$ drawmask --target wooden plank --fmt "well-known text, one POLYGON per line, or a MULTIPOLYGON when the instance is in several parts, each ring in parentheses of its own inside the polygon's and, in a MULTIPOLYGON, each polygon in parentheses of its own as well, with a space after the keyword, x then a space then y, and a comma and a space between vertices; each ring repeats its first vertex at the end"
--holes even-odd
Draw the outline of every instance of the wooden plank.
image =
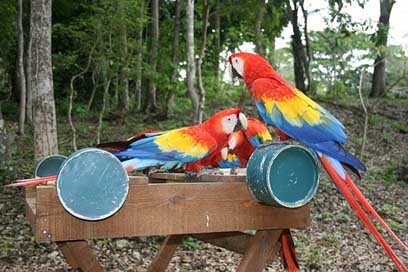
POLYGON ((136 185, 147 184, 149 181, 148 177, 144 176, 129 176, 129 184, 132 185, 136 185))
POLYGON ((191 235, 195 238, 207 243, 213 244, 213 245, 224 248, 228 250, 233 251, 237 253, 244 254, 244 253, 249 241, 254 236, 252 235, 241 232, 223 232, 219 233, 209 233, 197 234, 191 235))
MULTIPOLYGON (((223 174, 218 174, 220 175, 214 174, 204 173, 198 176, 194 181, 195 182, 246 182, 246 174, 245 176, 243 172, 237 175, 223 174)), ((152 173, 149 177, 150 179, 156 181, 154 182, 159 182, 159 180, 164 180, 168 182, 184 182, 185 180, 185 174, 183 173, 162 173, 158 172, 156 173, 152 173)))
POLYGON ((247 247, 244 255, 236 271, 243 272, 252 272, 263 271, 267 261, 273 258, 277 251, 275 250, 276 246, 281 234, 282 230, 258 230, 256 234, 252 238, 247 247))
POLYGON ((36 199, 32 197, 30 197, 25 199, 25 211, 27 220, 31 226, 32 229, 35 234, 36 216, 36 199))
POLYGON ((36 237, 37 241, 52 241, 83 240, 101 238, 143 236, 236 231, 256 229, 304 228, 310 224, 310 210, 309 205, 295 209, 282 208, 263 205, 256 202, 250 194, 245 183, 237 182, 213 182, 211 183, 173 183, 130 185, 128 197, 123 207, 113 216, 104 220, 91 222, 77 219, 64 210, 59 201, 54 186, 37 186, 37 196, 36 237))
POLYGON ((79 268, 85 272, 99 272, 104 270, 97 261, 96 257, 93 252, 89 247, 86 241, 72 241, 70 242, 57 242, 58 247, 59 247, 67 261, 73 269, 79 268))
POLYGON ((169 235, 162 244, 159 250, 153 260, 151 265, 150 266, 148 271, 153 272, 160 272, 165 271, 173 256, 177 248, 182 242, 184 235, 169 235))

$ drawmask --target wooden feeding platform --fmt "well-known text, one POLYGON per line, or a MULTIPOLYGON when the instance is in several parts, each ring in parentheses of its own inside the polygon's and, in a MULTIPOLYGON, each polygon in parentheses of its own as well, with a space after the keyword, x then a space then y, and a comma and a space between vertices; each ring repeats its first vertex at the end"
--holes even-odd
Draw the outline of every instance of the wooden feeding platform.
POLYGON ((310 223, 310 204, 294 209, 264 205, 257 202, 248 190, 245 174, 231 175, 203 175, 195 182, 185 182, 183 174, 154 173, 149 177, 130 177, 128 196, 122 208, 111 217, 97 221, 86 221, 73 216, 65 210, 58 199, 56 187, 52 185, 40 185, 35 188, 27 188, 25 196, 27 218, 31 225, 37 242, 56 242, 60 248, 68 263, 74 268, 79 268, 83 271, 103 271, 85 240, 107 238, 167 235, 166 238, 150 266, 150 271, 164 271, 171 259, 177 247, 182 241, 183 235, 191 235, 200 240, 243 254, 243 257, 238 267, 238 271, 262 271, 267 262, 271 261, 280 249, 279 237, 283 229, 298 228, 306 228, 310 223), (244 230, 257 230, 255 235, 243 233, 244 230))

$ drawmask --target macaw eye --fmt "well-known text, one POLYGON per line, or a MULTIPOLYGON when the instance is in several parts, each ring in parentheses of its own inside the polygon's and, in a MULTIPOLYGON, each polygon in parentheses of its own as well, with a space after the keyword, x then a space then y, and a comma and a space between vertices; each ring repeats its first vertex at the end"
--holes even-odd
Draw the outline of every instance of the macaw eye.
POLYGON ((228 121, 231 121, 231 118, 227 118, 228 121))
POLYGON ((235 59, 235 62, 238 63, 240 61, 237 59, 235 59))

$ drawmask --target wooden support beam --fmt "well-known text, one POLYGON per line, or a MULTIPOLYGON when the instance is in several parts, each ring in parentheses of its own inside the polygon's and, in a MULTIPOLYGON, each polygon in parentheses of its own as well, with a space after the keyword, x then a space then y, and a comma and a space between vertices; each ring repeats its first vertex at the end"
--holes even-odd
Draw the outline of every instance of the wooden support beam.
POLYGON ((253 235, 248 234, 241 232, 223 232, 219 233, 208 233, 191 235, 195 238, 207 243, 213 244, 213 245, 224 248, 228 250, 233 251, 237 253, 244 254, 246 248, 248 243, 253 236, 253 235))
POLYGON ((245 251, 245 253, 238 267, 237 271, 242 272, 252 272, 263 271, 265 266, 268 261, 272 259, 277 252, 276 249, 276 244, 280 237, 282 230, 258 230, 256 234, 252 237, 245 251))
POLYGON ((162 244, 159 250, 153 260, 151 265, 150 266, 148 271, 151 272, 161 272, 165 271, 173 256, 178 246, 181 245, 184 235, 168 235, 162 244))
POLYGON ((99 272, 104 270, 97 261, 96 257, 92 251, 89 247, 86 241, 72 241, 70 242, 57 242, 58 247, 59 247, 68 263, 74 270, 78 268, 85 272, 99 272))

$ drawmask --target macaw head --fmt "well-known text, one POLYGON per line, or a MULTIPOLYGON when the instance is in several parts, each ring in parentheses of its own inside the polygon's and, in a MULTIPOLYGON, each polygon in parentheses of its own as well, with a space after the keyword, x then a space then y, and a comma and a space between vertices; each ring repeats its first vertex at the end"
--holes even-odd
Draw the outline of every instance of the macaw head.
POLYGON ((263 142, 272 140, 272 136, 269 131, 267 127, 264 124, 264 123, 259 120, 255 118, 248 118, 247 121, 248 125, 246 130, 244 132, 246 137, 249 139, 252 137, 257 137, 263 140, 261 141, 263 142))
POLYGON ((203 125, 209 126, 209 132, 215 133, 219 135, 228 135, 232 133, 241 129, 241 128, 246 129, 247 127, 247 121, 246 117, 239 108, 230 108, 216 113, 203 123, 203 125))
POLYGON ((276 72, 268 62, 262 57, 256 54, 243 52, 239 52, 241 53, 236 53, 229 56, 229 65, 228 69, 232 78, 238 78, 245 81, 246 84, 249 85, 255 80, 259 78, 268 78, 273 77, 276 72))

